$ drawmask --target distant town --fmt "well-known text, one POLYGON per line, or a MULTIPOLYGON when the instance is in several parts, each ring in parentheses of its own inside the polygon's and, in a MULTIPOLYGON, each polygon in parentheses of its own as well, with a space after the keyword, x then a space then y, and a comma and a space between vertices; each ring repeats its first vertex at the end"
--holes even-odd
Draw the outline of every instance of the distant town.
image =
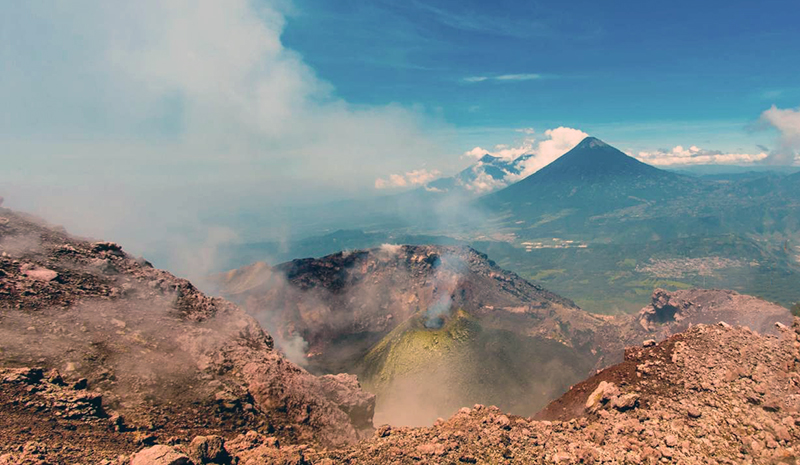
POLYGON ((558 238, 552 238, 551 240, 535 241, 530 241, 522 242, 522 244, 528 253, 535 249, 567 248, 588 248, 587 244, 583 242, 571 240, 566 240, 558 238))
POLYGON ((702 276, 713 276, 715 271, 728 268, 749 266, 754 267, 760 266, 758 262, 754 261, 747 262, 740 260, 711 256, 707 257, 674 259, 652 259, 646 264, 641 264, 636 267, 636 272, 647 273, 656 277, 667 278, 681 278, 687 275, 696 274, 702 276))

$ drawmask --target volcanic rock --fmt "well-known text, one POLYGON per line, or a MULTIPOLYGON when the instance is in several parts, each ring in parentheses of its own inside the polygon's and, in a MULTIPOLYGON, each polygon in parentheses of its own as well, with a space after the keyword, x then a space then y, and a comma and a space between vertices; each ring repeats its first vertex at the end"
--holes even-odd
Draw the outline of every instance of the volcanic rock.
POLYGON ((150 444, 170 437, 187 442, 196 436, 231 435, 245 428, 263 431, 290 442, 342 445, 371 434, 370 406, 375 397, 360 391, 356 378, 344 377, 324 381, 290 362, 273 349, 273 341, 256 320, 225 300, 204 295, 191 284, 125 253, 119 244, 80 240, 33 217, 3 209, 10 221, 0 230, 0 409, 0 454, 11 453, 17 457, 22 444, 34 437, 50 446, 42 455, 53 463, 84 463, 88 454, 97 461, 135 452, 144 436, 150 444), (92 452, 79 445, 94 443, 92 452))
POLYGON ((682 290, 670 292, 657 288, 653 294, 651 304, 640 311, 637 318, 639 323, 646 331, 658 333, 662 327, 667 326, 674 332, 680 331, 692 324, 704 323, 711 324, 719 322, 724 325, 730 324, 747 326, 761 333, 777 333, 776 322, 785 326, 791 323, 791 318, 784 308, 757 298, 726 290, 682 290))
POLYGON ((231 463, 231 458, 228 452, 225 448, 225 439, 219 436, 212 435, 210 436, 201 436, 195 437, 187 447, 189 457, 197 464, 207 464, 211 463, 221 465, 225 465, 231 463))
POLYGON ((133 456, 131 461, 131 465, 194 465, 190 459, 185 455, 179 452, 173 448, 165 445, 157 445, 142 450, 133 456))
POLYGON ((606 381, 602 381, 587 399, 585 406, 586 409, 591 411, 597 409, 601 404, 606 403, 618 394, 619 392, 615 385, 606 381))

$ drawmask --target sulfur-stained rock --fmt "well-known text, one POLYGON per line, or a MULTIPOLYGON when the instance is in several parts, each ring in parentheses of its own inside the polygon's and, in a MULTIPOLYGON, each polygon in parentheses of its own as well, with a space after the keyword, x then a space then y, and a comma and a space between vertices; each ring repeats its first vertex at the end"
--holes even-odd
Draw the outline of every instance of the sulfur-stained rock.
POLYGON ((617 395, 619 392, 618 388, 612 383, 605 381, 601 381, 593 392, 588 397, 585 404, 585 408, 590 411, 594 411, 617 395))

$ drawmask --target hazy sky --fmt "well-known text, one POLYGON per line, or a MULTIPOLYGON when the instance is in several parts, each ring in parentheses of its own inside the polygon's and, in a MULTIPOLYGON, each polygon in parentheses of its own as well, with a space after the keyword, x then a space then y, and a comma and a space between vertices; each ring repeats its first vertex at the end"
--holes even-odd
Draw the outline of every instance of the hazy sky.
MULTIPOLYGON (((529 149, 548 161, 580 134, 591 134, 656 165, 692 162, 794 162, 800 145, 800 30, 797 26, 800 6, 796 1, 730 2, 604 2, 317 0, 143 1, 0 1, 0 191, 9 206, 41 214, 77 232, 119 240, 143 251, 151 241, 165 241, 169 231, 214 241, 233 236, 223 217, 233 211, 268 213, 281 205, 375 194, 381 180, 402 178, 401 189, 438 173, 451 174, 470 163, 475 152, 516 153, 529 149)), ((278 219, 265 224, 283 228, 278 219)))

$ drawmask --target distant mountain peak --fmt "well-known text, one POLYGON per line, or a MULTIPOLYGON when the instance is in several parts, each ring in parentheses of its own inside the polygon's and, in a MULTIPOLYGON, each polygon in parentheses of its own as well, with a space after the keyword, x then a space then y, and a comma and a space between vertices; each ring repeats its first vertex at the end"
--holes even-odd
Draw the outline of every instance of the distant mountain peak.
POLYGON ((543 211, 554 208, 559 212, 569 207, 597 213, 626 207, 639 203, 644 199, 653 200, 671 197, 689 187, 681 176, 648 165, 594 137, 586 137, 572 149, 543 168, 524 179, 491 195, 486 201, 490 203, 500 201, 518 205, 520 209, 526 209, 532 212, 530 205, 534 203, 542 204, 534 211, 543 211))
POLYGON ((588 136, 581 141, 575 148, 585 149, 590 148, 599 148, 608 147, 609 145, 601 140, 592 136, 588 136))
POLYGON ((601 140, 594 137, 586 137, 572 149, 541 170, 539 176, 547 176, 577 174, 586 179, 596 178, 602 175, 610 175, 614 176, 635 174, 636 175, 649 174, 660 171, 633 158, 601 140))
POLYGON ((448 192, 453 191, 465 193, 472 195, 485 193, 489 190, 493 190, 506 185, 505 176, 519 174, 521 167, 520 162, 522 157, 512 160, 487 153, 476 162, 455 175, 450 177, 436 179, 425 186, 425 190, 436 192, 448 192), (495 184, 487 183, 486 179, 491 179, 495 184))

